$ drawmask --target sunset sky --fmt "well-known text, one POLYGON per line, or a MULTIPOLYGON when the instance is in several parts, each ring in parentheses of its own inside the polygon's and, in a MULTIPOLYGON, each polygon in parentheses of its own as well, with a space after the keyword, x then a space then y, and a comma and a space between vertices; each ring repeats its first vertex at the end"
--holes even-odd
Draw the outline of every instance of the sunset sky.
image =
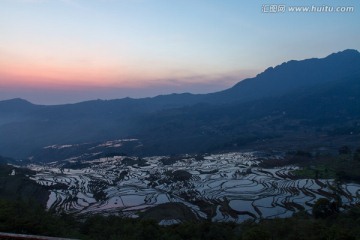
POLYGON ((127 97, 144 97, 176 92, 206 93, 224 89, 247 77, 251 77, 267 68, 292 59, 297 60, 314 57, 322 57, 348 48, 360 50, 360 2, 356 0, 291 0, 285 1, 241 0, 0 0, 0 100, 20 97, 35 103, 46 104, 70 103, 93 99, 109 99, 127 97), (297 13, 287 11, 283 13, 262 13, 262 7, 268 4, 283 4, 287 6, 354 6, 354 12, 341 13, 337 12, 297 13))

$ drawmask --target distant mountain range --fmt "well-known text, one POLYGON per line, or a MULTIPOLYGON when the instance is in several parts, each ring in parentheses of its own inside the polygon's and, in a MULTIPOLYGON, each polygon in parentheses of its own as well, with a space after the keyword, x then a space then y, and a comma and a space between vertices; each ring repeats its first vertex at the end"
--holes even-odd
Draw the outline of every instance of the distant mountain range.
POLYGON ((98 143, 105 141, 120 139, 138 139, 139 144, 133 144, 129 147, 116 150, 136 155, 171 154, 233 150, 244 148, 259 149, 335 147, 342 144, 360 146, 360 53, 355 50, 345 50, 320 59, 315 58, 299 61, 289 61, 273 68, 269 68, 255 77, 241 81, 231 88, 223 91, 207 94, 179 94, 163 95, 152 98, 133 99, 129 98, 105 101, 101 100, 83 102, 75 104, 49 106, 35 105, 21 99, 14 99, 0 102, 0 154, 17 158, 42 156, 39 161, 51 161, 51 156, 42 154, 43 148, 50 145, 63 144, 98 143))

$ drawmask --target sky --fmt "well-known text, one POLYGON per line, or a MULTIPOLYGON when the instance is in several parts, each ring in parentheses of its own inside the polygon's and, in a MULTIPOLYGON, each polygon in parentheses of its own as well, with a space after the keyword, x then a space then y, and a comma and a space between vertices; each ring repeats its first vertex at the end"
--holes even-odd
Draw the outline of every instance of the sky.
POLYGON ((355 0, 205 0, 0 0, 0 100, 20 97, 38 104, 56 104, 71 103, 94 99, 111 99, 127 97, 135 98, 182 92, 201 93, 213 92, 225 89, 246 78, 255 76, 267 68, 293 59, 298 60, 315 57, 324 57, 332 53, 348 49, 360 49, 360 1, 355 0), (294 6, 307 7, 321 7, 325 10, 315 12, 291 12, 289 8, 294 6), (336 7, 354 7, 352 12, 337 12, 336 7), (334 7, 334 12, 326 11, 325 7, 334 7), (285 5, 285 12, 280 11, 279 5, 285 5))

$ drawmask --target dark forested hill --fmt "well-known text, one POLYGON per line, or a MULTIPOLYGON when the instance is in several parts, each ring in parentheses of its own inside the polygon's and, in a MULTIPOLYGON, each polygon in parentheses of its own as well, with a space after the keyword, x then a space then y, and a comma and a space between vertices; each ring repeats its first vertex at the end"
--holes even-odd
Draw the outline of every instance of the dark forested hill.
POLYGON ((193 106, 163 111, 139 119, 139 134, 149 149, 157 149, 153 154, 157 151, 163 151, 170 153, 223 150, 237 149, 239 147, 255 149, 260 147, 291 149, 307 147, 335 147, 346 144, 360 146, 360 75, 324 84, 316 85, 309 88, 301 88, 280 96, 242 103, 232 103, 214 106, 209 104, 198 104, 193 106))
POLYGON ((193 152, 216 151, 238 148, 285 147, 297 145, 321 146, 342 143, 359 144, 360 124, 360 53, 355 50, 346 50, 321 59, 310 59, 299 61, 289 61, 273 68, 269 68, 255 77, 241 81, 232 88, 216 93, 198 95, 188 94, 178 94, 164 95, 152 98, 134 99, 129 98, 105 101, 98 100, 72 104, 52 106, 38 106, 20 99, 0 101, 0 154, 20 158, 26 157, 46 146, 56 144, 71 144, 89 142, 98 142, 126 138, 137 138, 143 145, 129 151, 133 154, 163 154, 193 152))

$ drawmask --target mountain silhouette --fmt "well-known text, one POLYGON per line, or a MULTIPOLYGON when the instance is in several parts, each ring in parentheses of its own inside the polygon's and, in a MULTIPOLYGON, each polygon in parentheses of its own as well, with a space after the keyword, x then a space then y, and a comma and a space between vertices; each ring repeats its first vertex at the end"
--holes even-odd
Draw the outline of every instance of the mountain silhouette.
POLYGON ((0 101, 0 154, 20 158, 27 157, 46 146, 56 144, 72 144, 88 142, 97 142, 132 137, 142 142, 142 146, 129 153, 142 155, 213 151, 245 147, 284 147, 289 144, 301 143, 297 139, 317 146, 329 143, 346 143, 357 137, 360 119, 360 53, 355 50, 345 50, 320 59, 315 58, 298 61, 289 61, 275 67, 271 67, 254 77, 239 82, 233 87, 223 91, 207 94, 177 94, 163 95, 151 98, 134 99, 128 98, 112 100, 97 100, 71 104, 48 106, 35 105, 21 99, 0 101), (319 142, 319 136, 325 136, 323 143, 319 142))
POLYGON ((270 67, 255 77, 241 81, 231 88, 221 92, 210 94, 208 97, 209 101, 215 102, 226 103, 230 101, 247 101, 259 99, 272 96, 278 96, 294 90, 298 88, 308 87, 337 80, 341 78, 353 75, 360 72, 360 53, 355 50, 346 50, 341 52, 335 53, 321 59, 315 58, 299 61, 291 60, 275 67, 270 67))

